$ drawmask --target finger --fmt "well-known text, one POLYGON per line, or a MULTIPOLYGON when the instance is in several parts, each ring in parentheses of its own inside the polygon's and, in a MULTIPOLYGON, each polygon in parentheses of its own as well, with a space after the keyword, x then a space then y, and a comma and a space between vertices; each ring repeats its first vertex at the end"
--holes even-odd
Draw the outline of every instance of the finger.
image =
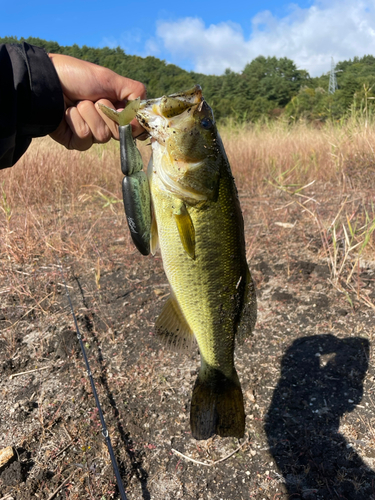
POLYGON ((71 140, 72 134, 73 134, 64 116, 63 120, 61 122, 56 130, 49 135, 57 142, 68 148, 71 140))
POLYGON ((136 99, 137 97, 146 98, 146 90, 144 85, 137 81, 122 76, 117 74, 111 70, 94 64, 87 61, 83 61, 70 56, 59 54, 48 54, 58 74, 65 97, 71 102, 75 102, 88 99, 95 102, 99 99, 105 98, 111 100, 111 102, 122 101, 129 99, 136 99))
POLYGON ((84 151, 90 148, 93 143, 92 135, 90 129, 88 125, 82 117, 77 108, 78 107, 71 107, 66 110, 65 117, 67 123, 70 129, 72 134, 69 143, 65 146, 69 149, 74 149, 84 151))
POLYGON ((147 98, 147 93, 145 85, 142 83, 134 80, 126 79, 128 80, 127 85, 126 92, 129 92, 125 99, 132 100, 137 99, 139 96, 141 100, 143 100, 147 98))
POLYGON ((116 96, 119 101, 133 100, 139 97, 142 99, 146 99, 146 88, 144 84, 138 81, 127 78, 116 74, 116 78, 111 79, 111 83, 116 93, 116 96))
POLYGON ((93 142, 100 143, 104 143, 109 141, 112 137, 112 132, 110 128, 97 109, 94 103, 88 100, 83 100, 85 101, 80 101, 77 105, 77 109, 83 120, 89 128, 92 135, 93 142))

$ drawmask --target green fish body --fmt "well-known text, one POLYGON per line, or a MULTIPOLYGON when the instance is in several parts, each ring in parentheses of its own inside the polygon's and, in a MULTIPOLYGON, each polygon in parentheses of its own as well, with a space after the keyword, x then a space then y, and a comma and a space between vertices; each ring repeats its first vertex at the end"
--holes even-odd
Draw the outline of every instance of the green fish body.
POLYGON ((245 417, 242 391, 234 363, 235 338, 240 341, 252 333, 256 319, 256 300, 254 286, 248 267, 246 257, 243 219, 236 188, 228 160, 214 121, 212 110, 204 100, 200 87, 196 86, 188 92, 142 102, 136 117, 151 135, 153 154, 148 169, 153 215, 151 242, 152 252, 160 247, 164 267, 171 289, 171 295, 156 322, 156 331, 166 344, 178 350, 188 350, 196 340, 201 358, 201 366, 192 395, 190 420, 193 437, 205 440, 213 435, 244 437, 245 417))

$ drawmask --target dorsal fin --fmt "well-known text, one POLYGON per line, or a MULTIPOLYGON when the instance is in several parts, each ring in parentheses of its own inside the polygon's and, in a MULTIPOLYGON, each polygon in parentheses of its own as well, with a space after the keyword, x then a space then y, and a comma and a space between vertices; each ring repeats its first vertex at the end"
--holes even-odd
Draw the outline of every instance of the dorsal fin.
POLYGON ((255 287, 254 282, 251 276, 249 269, 247 267, 246 276, 243 284, 240 283, 239 286, 245 286, 244 297, 244 303, 242 311, 240 320, 237 328, 236 337, 236 341, 240 344, 244 342, 246 338, 250 337, 254 329, 257 317, 257 309, 255 287))

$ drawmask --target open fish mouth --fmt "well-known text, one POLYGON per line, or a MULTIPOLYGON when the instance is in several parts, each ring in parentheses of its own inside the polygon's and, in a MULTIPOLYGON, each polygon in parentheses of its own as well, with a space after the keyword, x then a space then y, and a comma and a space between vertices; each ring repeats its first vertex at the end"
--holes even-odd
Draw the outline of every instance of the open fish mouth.
POLYGON ((169 118, 176 116, 192 106, 198 104, 203 101, 202 89, 199 85, 195 85, 193 88, 186 91, 169 95, 154 99, 145 100, 140 102, 138 113, 141 117, 146 112, 152 111, 153 113, 169 118))
POLYGON ((204 100, 201 87, 196 84, 193 88, 186 91, 165 96, 155 99, 151 99, 140 102, 139 108, 136 117, 138 121, 152 137, 159 141, 163 141, 165 134, 163 130, 173 125, 173 118, 179 117, 185 112, 189 113, 194 111, 204 100))
POLYGON ((147 132, 141 134, 143 140, 147 133, 155 140, 162 144, 164 143, 170 131, 169 129, 179 124, 183 123, 184 131, 193 126, 191 118, 196 112, 200 113, 205 109, 211 109, 203 98, 201 86, 196 85, 189 90, 154 99, 142 100, 141 102, 139 98, 128 102, 122 111, 118 111, 99 103, 99 106, 102 112, 121 126, 127 126, 135 117, 147 132))

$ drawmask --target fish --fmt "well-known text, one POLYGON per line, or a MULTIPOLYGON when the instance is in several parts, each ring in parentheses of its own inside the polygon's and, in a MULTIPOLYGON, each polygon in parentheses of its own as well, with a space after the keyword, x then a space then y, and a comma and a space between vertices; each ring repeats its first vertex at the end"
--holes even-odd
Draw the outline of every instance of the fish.
POLYGON ((166 346, 176 350, 189 353, 194 346, 198 346, 201 363, 191 397, 190 424, 193 437, 200 441, 214 436, 243 438, 245 430, 245 414, 242 390, 234 362, 235 342, 242 342, 251 335, 255 325, 257 312, 255 285, 250 273, 246 257, 244 223, 237 190, 226 153, 211 108, 205 100, 200 85, 190 90, 140 102, 135 117, 151 136, 152 156, 146 172, 150 188, 152 219, 150 242, 151 253, 160 248, 164 269, 170 285, 170 295, 155 323, 156 333, 166 346))

